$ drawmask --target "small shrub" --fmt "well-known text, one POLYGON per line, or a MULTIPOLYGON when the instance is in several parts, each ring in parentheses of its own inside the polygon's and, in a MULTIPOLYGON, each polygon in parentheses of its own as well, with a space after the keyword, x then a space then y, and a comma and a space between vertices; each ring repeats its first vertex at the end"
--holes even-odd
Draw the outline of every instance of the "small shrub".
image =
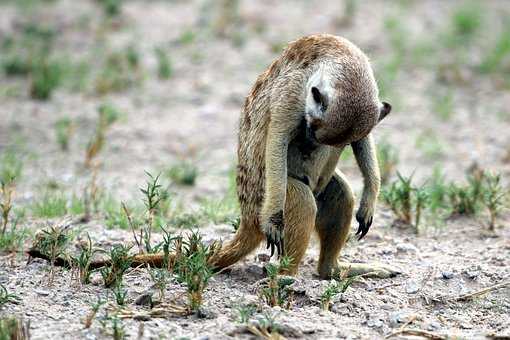
POLYGON ((102 268, 100 272, 104 282, 105 287, 110 288, 116 286, 121 285, 123 280, 123 276, 126 270, 130 268, 132 261, 133 257, 129 253, 131 248, 123 245, 116 245, 111 248, 109 253, 110 265, 102 268))
POLYGON ((497 174, 487 173, 484 177, 485 186, 482 197, 482 203, 488 211, 489 215, 489 227, 491 231, 495 230, 496 219, 504 207, 508 196, 508 191, 504 189, 501 183, 501 175, 497 174))
POLYGON ((474 35, 481 26, 482 24, 482 16, 483 10, 477 5, 475 3, 471 4, 468 4, 458 8, 454 13, 452 17, 453 34, 455 34, 460 43, 465 43, 471 41, 474 35))
MULTIPOLYGON (((8 292, 6 287, 1 284, 0 285, 0 308, 2 308, 5 304, 10 303, 17 303, 17 302, 19 299, 20 298, 16 295, 8 292)), ((0 338, 1 340, 1 336, 0 338)))
POLYGON ((149 273, 154 285, 159 291, 159 297, 160 301, 164 301, 166 287, 168 283, 170 276, 168 270, 165 268, 151 268, 153 269, 149 269, 149 273))
POLYGON ((119 92, 127 89, 141 82, 142 79, 140 74, 139 65, 139 55, 136 49, 132 46, 128 46, 126 49, 112 53, 107 56, 102 69, 95 81, 95 90, 97 94, 102 95, 112 92, 119 92))
POLYGON ((71 137, 73 129, 72 121, 67 117, 59 119, 55 124, 56 139, 59 146, 62 151, 68 151, 69 147, 69 141, 71 137))
POLYGON ((54 267, 56 259, 60 256, 65 255, 65 251, 70 240, 70 237, 68 233, 68 225, 59 225, 57 226, 52 226, 47 229, 43 229, 36 237, 36 241, 34 247, 41 250, 41 252, 47 255, 50 261, 49 285, 52 285, 54 278, 54 267))
POLYGON ((101 299, 102 298, 98 298, 98 301, 91 305, 92 307, 91 311, 87 316, 84 321, 84 328, 86 329, 91 327, 92 323, 96 316, 98 311, 99 311, 100 307, 106 303, 106 301, 101 299))
POLYGON ((212 269, 208 262, 211 257, 218 251, 220 247, 216 242, 207 247, 203 242, 201 237, 197 232, 193 232, 185 239, 181 242, 177 239, 176 248, 176 263, 175 270, 178 281, 184 283, 187 288, 189 306, 192 311, 198 313, 203 302, 203 293, 207 286, 209 280, 213 274, 212 269))
POLYGON ((32 72, 30 90, 30 94, 32 98, 42 100, 46 100, 50 98, 54 90, 60 85, 62 77, 62 72, 61 65, 54 61, 44 60, 37 63, 32 67, 32 72))
POLYGON ((73 263, 77 266, 79 273, 79 279, 82 284, 86 284, 90 283, 90 276, 92 272, 90 269, 90 264, 93 256, 96 251, 93 247, 92 241, 89 235, 87 233, 87 243, 82 246, 79 253, 78 257, 73 257, 73 263))
POLYGON ((31 210, 34 217, 45 218, 51 218, 60 217, 66 215, 68 211, 67 204, 68 206, 68 200, 63 193, 59 192, 47 192, 39 199, 34 202, 31 206, 31 210))
POLYGON ((266 266, 268 280, 268 284, 261 289, 261 295, 264 301, 271 307, 280 306, 289 309, 292 302, 293 293, 289 286, 294 283, 294 279, 289 277, 280 277, 278 273, 287 271, 293 259, 285 256, 280 259, 280 263, 277 265, 270 263, 266 266))
POLYGON ((354 277, 340 277, 340 280, 335 280, 329 284, 321 295, 321 308, 324 310, 329 311, 331 306, 331 300, 337 295, 345 292, 355 279, 354 277))
POLYGON ((389 187, 383 189, 382 194, 382 199, 392 210, 398 221, 409 225, 413 225, 418 232, 423 210, 429 199, 427 190, 423 187, 415 187, 412 183, 412 176, 407 178, 398 173, 397 172, 398 179, 392 183, 389 187))
POLYGON ((158 77, 161 79, 168 79, 172 76, 173 70, 171 62, 169 58, 165 52, 162 48, 156 48, 155 51, 156 58, 158 63, 158 77))
POLYGON ((118 283, 120 284, 115 285, 113 289, 113 293, 115 298, 115 300, 118 306, 124 306, 126 302, 127 292, 127 290, 123 289, 123 287, 122 283, 118 283))
POLYGON ((98 0, 98 1, 102 8, 106 16, 110 17, 114 17, 120 15, 122 7, 122 4, 123 0, 98 0))
POLYGON ((237 312, 237 319, 236 321, 241 324, 245 324, 249 322, 250 318, 253 316, 257 309, 256 305, 252 303, 244 304, 245 303, 240 303, 236 305, 235 304, 234 308, 237 312))
POLYGON ((29 331, 30 327, 29 322, 25 322, 22 318, 12 317, 0 317, 0 340, 30 340, 30 333, 29 331))
POLYGON ((467 185, 459 185, 455 183, 452 183, 448 191, 449 201, 453 214, 464 215, 474 215, 478 214, 481 208, 481 200, 483 196, 484 175, 483 171, 477 172, 468 176, 467 181, 467 185))
POLYGON ((98 115, 99 115, 94 136, 89 142, 86 151, 85 160, 84 165, 88 168, 92 167, 93 160, 95 159, 102 149, 104 145, 107 131, 113 123, 117 121, 120 115, 120 111, 119 111, 114 107, 108 104, 103 104, 98 107, 98 115))
POLYGON ((183 161, 176 164, 171 167, 166 173, 167 177, 171 179, 175 183, 180 185, 191 186, 195 184, 196 179, 198 175, 198 171, 196 167, 192 163, 187 161, 183 161))

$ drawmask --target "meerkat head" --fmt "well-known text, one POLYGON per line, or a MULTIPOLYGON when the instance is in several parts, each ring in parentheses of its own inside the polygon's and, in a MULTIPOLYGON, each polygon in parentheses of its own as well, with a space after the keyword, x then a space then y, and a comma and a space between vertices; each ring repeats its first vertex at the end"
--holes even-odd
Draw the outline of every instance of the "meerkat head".
POLYGON ((343 146, 363 138, 383 119, 391 112, 391 105, 385 102, 380 102, 378 96, 378 89, 370 66, 367 59, 363 56, 349 59, 342 63, 329 65, 325 64, 320 66, 310 77, 306 86, 305 117, 308 126, 312 131, 318 143, 336 146, 343 146))

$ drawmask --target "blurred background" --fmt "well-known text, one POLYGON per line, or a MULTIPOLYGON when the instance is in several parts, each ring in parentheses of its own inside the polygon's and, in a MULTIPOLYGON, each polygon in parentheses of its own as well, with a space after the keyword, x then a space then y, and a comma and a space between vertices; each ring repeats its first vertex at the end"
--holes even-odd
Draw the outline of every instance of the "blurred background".
MULTIPOLYGON (((342 258, 351 262, 380 262, 401 268, 404 275, 380 281, 360 278, 332 305, 332 313, 319 311, 318 300, 335 287, 315 276, 318 256, 317 242, 312 243, 299 271, 297 299, 291 308, 275 310, 261 301, 254 288, 264 279, 268 251, 260 249, 241 264, 211 280, 205 294, 206 318, 172 317, 143 322, 123 320, 129 335, 142 337, 144 330, 152 337, 221 338, 239 333, 238 315, 244 320, 240 302, 256 301, 259 318, 276 331, 276 315, 287 338, 381 338, 409 326, 447 334, 436 338, 483 338, 489 332, 509 332, 510 295, 503 288, 472 301, 461 301, 455 296, 498 284, 508 286, 510 239, 508 202, 510 163, 510 1, 379 0, 283 1, 257 0, 0 0, 0 269, 0 316, 9 313, 28 318, 35 338, 105 338, 97 321, 86 331, 81 321, 108 299, 112 306, 112 291, 103 287, 99 270, 75 285, 74 271, 56 270, 40 259, 27 264, 25 251, 33 244, 60 244, 60 256, 104 250, 124 249, 126 258, 139 232, 146 248, 139 246, 139 252, 160 252, 163 240, 179 242, 173 236, 199 229, 206 242, 230 239, 240 223, 235 186, 235 172, 238 122, 245 98, 258 75, 282 52, 288 42, 311 33, 339 34, 355 43, 370 57, 380 89, 380 99, 393 105, 392 113, 374 130, 383 184, 373 227, 360 243, 353 236, 342 251, 342 258), (55 272, 57 289, 49 288, 55 272)), ((131 304, 160 281, 153 271, 136 268, 124 277, 130 308, 146 309, 131 304)), ((340 166, 359 198, 363 181, 350 148, 342 154, 340 166)), ((186 296, 185 287, 172 277, 168 290, 169 301, 186 296)), ((109 319, 106 308, 98 313, 99 320, 123 326, 118 319, 109 319)), ((125 297, 121 273, 117 292, 125 297)))
MULTIPOLYGON (((42 199, 80 199, 92 187, 116 208, 119 200, 128 200, 139 195, 138 189, 146 179, 145 170, 167 180, 184 211, 196 209, 205 199, 222 200, 233 193, 233 170, 235 166, 238 118, 245 98, 256 78, 280 53, 288 42, 311 33, 331 33, 348 38, 366 52, 372 60, 382 99, 393 104, 393 112, 375 131, 384 180, 390 182, 398 171, 420 183, 428 181, 431 177, 463 182, 467 169, 482 168, 508 175, 510 156, 510 7, 507 1, 354 1, 252 1, 230 0, 213 1, 29 0, 1 0, 0 5, 0 152, 5 171, 16 174, 16 200, 30 206, 42 199)), ((341 168, 359 189, 362 182, 349 149, 342 157, 341 168)), ((71 202, 60 213, 69 213, 71 202)))

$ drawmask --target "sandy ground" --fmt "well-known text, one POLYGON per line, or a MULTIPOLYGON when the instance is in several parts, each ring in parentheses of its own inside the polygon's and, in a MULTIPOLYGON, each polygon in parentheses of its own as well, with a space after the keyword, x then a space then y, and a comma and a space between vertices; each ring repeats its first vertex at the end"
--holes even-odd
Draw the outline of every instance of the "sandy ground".
MULTIPOLYGON (((94 129, 98 104, 110 102, 123 112, 122 119, 111 127, 98 174, 98 183, 109 194, 124 200, 140 200, 138 189, 145 180, 144 170, 157 172, 182 159, 192 159, 200 173, 193 188, 171 187, 175 194, 191 212, 202 198, 222 196, 227 189, 227 174, 235 160, 237 125, 241 105, 253 82, 278 53, 278 46, 305 34, 324 32, 345 36, 360 46, 373 60, 376 74, 383 74, 396 49, 384 24, 390 18, 398 18, 407 44, 432 43, 434 52, 422 61, 407 51, 402 65, 383 93, 395 109, 376 130, 375 137, 398 147, 401 172, 422 181, 439 167, 448 179, 463 180, 466 169, 475 161, 483 168, 500 172, 507 184, 510 166, 504 159, 510 145, 510 92, 501 82, 502 76, 481 75, 471 66, 483 59, 483 54, 501 29, 501 19, 510 13, 507 1, 487 1, 483 6, 484 23, 477 39, 484 43, 467 48, 457 69, 454 50, 441 45, 441 35, 448 31, 452 11, 466 3, 454 1, 368 1, 359 3, 349 23, 345 19, 343 2, 271 1, 240 1, 240 23, 227 31, 239 40, 217 37, 210 27, 218 12, 210 1, 126 1, 116 29, 105 29, 103 15, 95 2, 63 0, 22 10, 9 1, 1 4, 0 37, 15 31, 18 23, 28 20, 57 27, 56 49, 73 60, 87 60, 93 71, 101 65, 95 54, 133 44, 140 50, 143 83, 120 93, 97 96, 90 86, 78 92, 61 87, 49 102, 34 101, 27 96, 28 81, 1 76, 2 96, 0 108, 0 151, 13 146, 24 161, 23 175, 16 190, 15 206, 25 207, 42 197, 42 187, 53 180, 64 190, 79 194, 90 179, 82 167, 85 146, 94 129), (77 123, 68 153, 61 152, 54 138, 54 123, 65 115, 77 123), (162 45, 172 57, 174 72, 169 81, 158 80, 153 48, 162 45), (434 111, 437 97, 451 92, 451 117, 445 121, 434 111), (184 32, 191 30, 197 35, 191 44, 178 43, 184 32)), ((389 280, 361 279, 335 299, 330 312, 320 311, 319 298, 328 283, 315 277, 318 252, 316 242, 310 247, 294 286, 296 299, 290 310, 264 307, 253 319, 267 313, 274 315, 284 337, 315 339, 379 339, 407 324, 411 327, 459 338, 481 338, 490 333, 510 335, 510 289, 501 289, 471 301, 452 301, 453 297, 510 279, 510 216, 504 212, 495 238, 486 234, 482 219, 452 218, 441 229, 425 225, 419 237, 406 228, 393 227, 390 210, 381 205, 370 234, 361 242, 350 241, 342 256, 349 261, 381 262, 401 268, 402 274, 389 280)), ((98 273, 94 277, 95 284, 78 286, 68 271, 57 271, 54 286, 47 286, 48 264, 38 259, 27 265, 25 256, 4 254, 0 256, 0 282, 22 299, 18 304, 6 304, 0 311, 0 316, 15 314, 30 320, 32 339, 108 338, 97 320, 90 329, 84 331, 82 321, 89 312, 91 302, 112 293, 102 287, 98 273)), ((187 338, 216 339, 253 337, 237 321, 236 304, 258 301, 256 282, 265 277, 257 255, 267 251, 260 249, 232 269, 213 278, 204 296, 205 318, 172 316, 144 321, 143 338, 187 338)), ((103 247, 131 240, 129 231, 106 229, 100 214, 91 221, 76 227, 103 247)), ((144 309, 131 303, 140 295, 153 287, 145 270, 132 270, 125 277, 131 309, 144 309)), ((232 236, 232 226, 205 224, 200 229, 207 241, 232 236)), ((353 182, 358 194, 361 188, 361 177, 351 158, 339 166, 353 182)), ((57 220, 35 219, 29 213, 23 224, 34 231, 57 220)), ((182 300, 184 288, 174 282, 167 287, 167 299, 182 300)), ((142 322, 128 319, 123 322, 130 338, 136 338, 142 322)))

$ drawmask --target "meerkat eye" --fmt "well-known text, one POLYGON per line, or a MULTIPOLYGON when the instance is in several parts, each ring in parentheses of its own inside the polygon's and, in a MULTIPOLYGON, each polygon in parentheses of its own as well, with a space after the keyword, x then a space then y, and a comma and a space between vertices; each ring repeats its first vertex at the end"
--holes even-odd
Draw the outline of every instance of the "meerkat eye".
POLYGON ((313 97, 314 101, 318 104, 320 105, 323 110, 326 110, 327 106, 325 98, 321 93, 317 87, 312 87, 311 90, 313 97))

